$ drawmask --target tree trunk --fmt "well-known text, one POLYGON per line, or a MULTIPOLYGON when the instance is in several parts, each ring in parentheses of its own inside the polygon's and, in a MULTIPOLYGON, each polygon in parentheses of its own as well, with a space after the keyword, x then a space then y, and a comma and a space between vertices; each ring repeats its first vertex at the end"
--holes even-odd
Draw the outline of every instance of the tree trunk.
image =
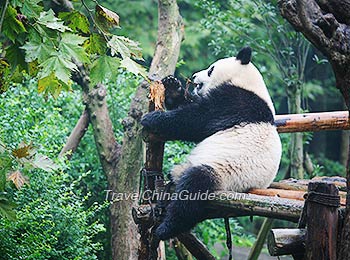
MULTIPOLYGON (((350 259, 350 153, 348 153, 347 168, 346 167, 347 187, 347 192, 346 209, 343 227, 341 234, 340 253, 339 251, 338 259, 350 259)), ((347 91, 347 95, 343 94, 349 110, 350 110, 349 101, 345 99, 349 97, 348 89, 350 86, 350 61, 348 61, 345 68, 340 70, 340 74, 338 70, 338 66, 333 66, 336 75, 337 83, 337 87, 343 91, 341 92, 347 91), (337 77, 341 77, 338 80, 337 77)), ((350 54, 348 59, 350 60, 350 54)), ((348 150, 349 152, 350 148, 349 146, 348 150)), ((350 145, 350 139, 349 142, 350 145)))
MULTIPOLYGON (((302 179, 304 178, 303 159, 303 133, 291 133, 290 150, 289 149, 290 157, 290 176, 293 178, 302 179)), ((288 103, 289 113, 293 114, 297 114, 301 113, 301 85, 295 85, 291 86, 288 86, 288 103)))

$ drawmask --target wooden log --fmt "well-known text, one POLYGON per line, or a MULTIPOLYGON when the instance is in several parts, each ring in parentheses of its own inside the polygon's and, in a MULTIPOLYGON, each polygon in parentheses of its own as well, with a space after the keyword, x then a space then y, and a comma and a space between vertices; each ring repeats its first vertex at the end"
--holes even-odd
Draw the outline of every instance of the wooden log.
MULTIPOLYGON (((291 190, 293 189, 288 190, 280 189, 269 188, 267 189, 253 189, 248 192, 248 194, 253 194, 267 196, 276 196, 281 198, 285 198, 295 200, 304 200, 304 196, 306 193, 306 191, 300 190, 291 190)), ((341 205, 344 206, 346 205, 346 192, 339 192, 341 205)))
POLYGON ((277 189, 269 188, 267 189, 253 189, 248 192, 249 194, 253 194, 267 196, 276 196, 281 198, 285 198, 299 200, 304 200, 304 196, 306 192, 307 191, 297 190, 291 190, 277 189))
POLYGON ((249 216, 255 215, 291 221, 294 222, 298 222, 299 217, 303 209, 304 203, 303 201, 294 200, 276 197, 269 197, 252 194, 229 192, 218 192, 215 196, 214 200, 210 200, 208 206, 208 218, 222 218, 226 217, 249 216))
POLYGON ((311 260, 317 259, 318 260, 336 260, 337 239, 338 229, 338 207, 336 197, 338 194, 338 190, 336 186, 332 184, 323 182, 310 182, 308 190, 308 197, 306 205, 307 219, 306 249, 306 259, 311 260))
POLYGON ((312 131, 311 132, 326 130, 341 130, 350 129, 349 115, 348 111, 337 111, 333 112, 308 113, 300 114, 275 115, 275 124, 277 125, 279 133, 304 132, 312 131))
POLYGON ((271 256, 276 256, 289 255, 298 253, 299 255, 303 255, 305 252, 305 243, 306 229, 271 229, 267 239, 267 244, 269 252, 271 256))

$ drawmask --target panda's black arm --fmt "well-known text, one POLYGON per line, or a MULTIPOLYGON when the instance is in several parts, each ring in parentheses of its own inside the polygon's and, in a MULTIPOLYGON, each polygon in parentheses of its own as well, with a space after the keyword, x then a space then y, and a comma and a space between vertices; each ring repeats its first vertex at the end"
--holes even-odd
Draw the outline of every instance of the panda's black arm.
POLYGON ((172 110, 163 112, 159 111, 155 111, 147 114, 142 118, 141 123, 145 130, 160 136, 167 140, 179 140, 199 142, 209 136, 210 134, 207 133, 205 125, 208 120, 207 118, 208 114, 204 114, 203 107, 196 103, 192 103, 185 106, 172 110), (203 114, 206 115, 204 119, 202 116, 203 114))
POLYGON ((146 130, 162 137, 167 140, 181 140, 198 142, 217 132, 230 128, 236 125, 251 123, 257 123, 264 122, 273 124, 273 115, 266 102, 253 93, 240 88, 233 87, 232 85, 224 85, 209 94, 210 96, 196 100, 196 101, 166 112, 156 111, 146 114, 142 119, 141 123, 146 130))

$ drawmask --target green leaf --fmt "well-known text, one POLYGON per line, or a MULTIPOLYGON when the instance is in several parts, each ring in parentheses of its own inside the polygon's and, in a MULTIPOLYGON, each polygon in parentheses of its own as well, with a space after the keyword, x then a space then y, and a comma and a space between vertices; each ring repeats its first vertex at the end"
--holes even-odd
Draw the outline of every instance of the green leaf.
POLYGON ((26 70, 27 70, 27 66, 28 67, 25 61, 25 52, 21 49, 20 45, 16 44, 11 44, 6 48, 5 57, 7 61, 11 64, 12 68, 12 70, 17 69, 21 70, 19 71, 26 70))
POLYGON ((133 57, 137 59, 142 60, 142 56, 141 49, 138 44, 138 43, 127 38, 126 37, 113 35, 111 39, 109 40, 107 44, 110 49, 111 47, 111 55, 114 56, 118 54, 119 53, 122 57, 123 59, 131 57, 133 57))
POLYGON ((59 18, 65 21, 68 27, 72 29, 74 33, 80 31, 84 33, 89 33, 89 22, 86 16, 78 11, 74 11, 70 12, 63 12, 59 13, 59 18))
POLYGON ((40 14, 40 13, 43 9, 43 7, 37 4, 43 1, 39 0, 31 0, 29 1, 27 0, 22 2, 24 3, 20 9, 22 14, 26 16, 28 18, 38 18, 40 14))
POLYGON ((57 52, 45 61, 39 65, 41 69, 38 76, 40 80, 41 79, 48 76, 53 72, 55 72, 56 77, 60 80, 69 85, 70 85, 71 70, 72 71, 77 70, 77 69, 76 65, 69 60, 64 58, 66 57, 61 53, 57 52))
POLYGON ((16 206, 16 204, 10 201, 5 197, 2 195, 0 195, 0 215, 7 218, 8 219, 13 221, 16 220, 16 214, 14 210, 14 209, 16 206))
POLYGON ((50 10, 45 12, 41 12, 39 17, 37 21, 37 23, 45 26, 48 28, 62 32, 69 31, 73 31, 62 23, 65 23, 58 18, 54 16, 56 15, 54 13, 50 8, 50 10))
POLYGON ((121 61, 121 65, 120 66, 124 68, 130 72, 136 75, 140 75, 145 78, 147 78, 147 74, 145 68, 131 59, 130 58, 126 58, 121 61))
MULTIPOLYGON (((36 60, 40 63, 46 60, 55 49, 54 46, 51 41, 46 40, 48 41, 43 42, 40 40, 34 39, 31 41, 27 41, 21 48, 25 50, 26 54, 25 61, 27 62, 31 62, 36 60)), ((45 39, 46 38, 42 39, 45 40, 45 39)))
POLYGON ((84 43, 84 47, 87 53, 92 54, 98 54, 102 55, 106 53, 107 45, 106 47, 106 42, 103 36, 102 36, 98 34, 95 33, 91 34, 88 40, 84 43))
POLYGON ((68 60, 69 59, 73 58, 76 60, 80 62, 86 63, 90 63, 90 61, 83 47, 79 46, 82 45, 87 38, 71 33, 63 33, 62 36, 60 43, 59 48, 62 54, 66 56, 68 60))
POLYGON ((49 93, 50 94, 55 98, 57 98, 59 95, 62 89, 62 86, 56 76, 54 72, 52 72, 49 76, 42 78, 38 80, 38 91, 39 93, 43 93, 46 97, 49 93))
POLYGON ((21 33, 26 32, 26 30, 22 22, 16 18, 18 14, 16 10, 16 9, 9 5, 7 9, 6 10, 2 28, 3 28, 3 32, 5 36, 6 36, 13 42, 15 42, 15 40, 18 36, 21 33))
POLYGON ((110 80, 116 77, 118 73, 118 69, 120 64, 120 59, 115 57, 111 57, 106 55, 103 55, 94 61, 91 67, 90 73, 90 77, 91 85, 93 86, 104 81, 105 79, 110 80))
POLYGON ((0 192, 5 190, 6 178, 7 174, 11 169, 12 171, 12 166, 13 164, 12 159, 9 155, 8 153, 4 152, 0 154, 0 192))

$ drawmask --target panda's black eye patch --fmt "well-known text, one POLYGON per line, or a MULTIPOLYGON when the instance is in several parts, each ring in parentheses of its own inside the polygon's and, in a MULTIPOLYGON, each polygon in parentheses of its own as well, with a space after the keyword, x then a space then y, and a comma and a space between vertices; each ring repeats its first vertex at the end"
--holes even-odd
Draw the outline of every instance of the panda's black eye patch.
POLYGON ((208 77, 210 77, 214 69, 214 66, 213 66, 209 69, 208 73, 208 77))

